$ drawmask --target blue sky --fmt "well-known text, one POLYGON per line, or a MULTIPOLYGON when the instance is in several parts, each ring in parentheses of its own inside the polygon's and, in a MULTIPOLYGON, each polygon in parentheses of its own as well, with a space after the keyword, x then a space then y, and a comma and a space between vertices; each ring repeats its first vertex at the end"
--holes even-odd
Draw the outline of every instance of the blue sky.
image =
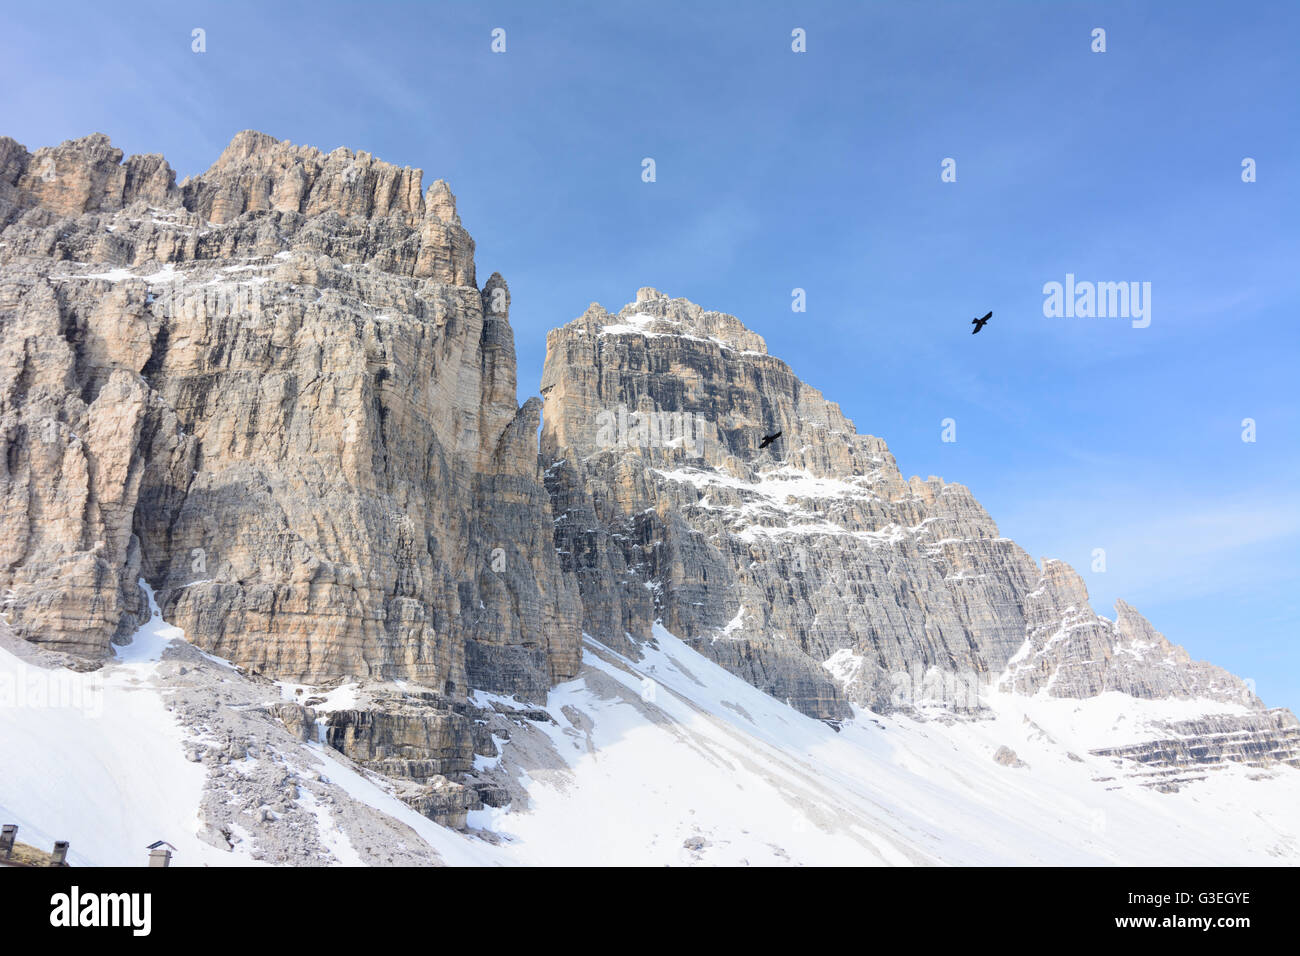
POLYGON ((1003 529, 1034 555, 1064 558, 1081 571, 1101 612, 1123 596, 1190 652, 1254 680, 1267 703, 1300 709, 1300 540, 1297 304, 1300 300, 1299 5, 1206 3, 528 3, 312 4, 32 4, 0 13, 0 131, 32 148, 100 130, 127 152, 163 152, 182 177, 205 170, 237 130, 252 128, 328 150, 342 144, 450 181, 477 247, 480 279, 500 270, 511 285, 522 398, 538 386, 547 330, 582 313, 591 300, 617 310, 646 284, 738 316, 867 432, 886 438, 904 471, 967 483, 1003 529), (1069 273, 1082 280, 1151 282, 1152 324, 1142 330, 1119 318, 1044 318, 1042 286, 1069 273), (995 320, 974 338, 967 322, 992 308, 995 320), (790 312, 792 288, 806 289, 808 312, 790 312), (1258 182, 1241 182, 1242 158, 1257 160, 1258 182), (944 157, 957 160, 957 182, 939 181, 944 157), (793 28, 807 30, 807 53, 790 51, 793 28), (489 51, 494 27, 506 29, 506 53, 489 51), (207 53, 191 52, 192 28, 206 30, 207 53), (656 159, 657 182, 641 182, 642 158, 656 159), (1093 28, 1106 29, 1107 52, 1090 51, 1093 28), (943 418, 957 421, 957 442, 940 441, 943 418), (1245 417, 1257 421, 1257 442, 1240 441, 1245 417), (1096 547, 1106 549, 1106 572, 1090 571, 1096 547))

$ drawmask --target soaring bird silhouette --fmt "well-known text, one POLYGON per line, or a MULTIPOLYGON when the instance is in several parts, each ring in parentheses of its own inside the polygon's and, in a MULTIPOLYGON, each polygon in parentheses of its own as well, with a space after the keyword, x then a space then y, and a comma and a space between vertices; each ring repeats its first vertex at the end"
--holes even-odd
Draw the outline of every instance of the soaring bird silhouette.
POLYGON ((991 311, 981 318, 973 319, 972 324, 976 326, 973 330, 971 334, 977 334, 991 318, 993 313, 991 311))
POLYGON ((782 436, 782 431, 779 431, 774 434, 766 436, 762 439, 759 446, 761 450, 769 446, 778 438, 782 436))

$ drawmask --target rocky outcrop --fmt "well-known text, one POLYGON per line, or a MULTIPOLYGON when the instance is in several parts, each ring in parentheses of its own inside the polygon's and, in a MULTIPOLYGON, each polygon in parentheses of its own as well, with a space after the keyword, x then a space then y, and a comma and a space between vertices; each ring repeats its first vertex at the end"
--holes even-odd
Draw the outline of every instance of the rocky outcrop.
POLYGON ((465 827, 467 813, 484 807, 480 791, 464 782, 464 776, 473 770, 475 747, 474 721, 465 713, 439 700, 386 695, 363 709, 338 710, 327 715, 324 734, 325 742, 364 767, 396 782, 395 794, 418 812, 446 826, 465 827))
POLYGON ((327 154, 250 132, 239 134, 209 171, 180 184, 160 156, 124 158, 101 134, 30 153, 11 140, 0 140, 0 428, 5 447, 0 483, 0 579, 6 618, 26 639, 82 655, 101 655, 131 632, 146 611, 140 578, 152 585, 165 615, 203 648, 260 672, 318 682, 342 675, 413 679, 453 696, 475 687, 536 699, 578 669, 579 611, 577 585, 562 573, 550 543, 553 521, 537 458, 538 402, 517 407, 508 289, 499 275, 477 288, 472 244, 444 182, 421 194, 421 175, 342 148, 327 154))
POLYGON ((269 714, 278 719, 295 738, 303 742, 315 741, 318 737, 316 724, 317 716, 313 708, 294 703, 283 703, 274 705, 268 709, 269 714))
POLYGON ((1276 708, 1247 713, 1207 715, 1196 719, 1164 722, 1153 727, 1154 738, 1121 746, 1093 749, 1093 755, 1113 758, 1119 766, 1145 786, 1164 792, 1174 792, 1187 783, 1204 777, 1206 773, 1234 764, 1263 769, 1285 766, 1300 768, 1300 722, 1288 709, 1276 708))
POLYGON ((993 756, 994 762, 1006 767, 1020 769, 1028 766, 1024 761, 1019 758, 1015 751, 1009 748, 1004 745, 999 747, 993 756))
POLYGON ((474 741, 471 718, 448 707, 426 703, 416 704, 396 699, 386 699, 364 710, 343 710, 331 712, 326 720, 325 741, 358 763, 394 778, 425 780, 435 776, 468 772, 473 767, 474 741))
POLYGON ((419 786, 398 786, 396 795, 418 812, 445 826, 461 828, 466 826, 468 813, 482 809, 484 805, 482 794, 477 790, 438 776, 419 786))
MULTIPOLYGON (((464 827, 467 813, 489 806, 502 807, 512 802, 509 790, 494 770, 502 754, 500 745, 510 740, 516 729, 532 721, 552 721, 545 709, 513 707, 497 700, 484 707, 469 701, 452 701, 438 694, 413 688, 395 689, 389 683, 368 681, 353 705, 327 713, 323 721, 323 741, 365 769, 387 778, 397 796, 417 811, 447 826, 464 827)), ((283 719, 292 724, 292 715, 283 719)))

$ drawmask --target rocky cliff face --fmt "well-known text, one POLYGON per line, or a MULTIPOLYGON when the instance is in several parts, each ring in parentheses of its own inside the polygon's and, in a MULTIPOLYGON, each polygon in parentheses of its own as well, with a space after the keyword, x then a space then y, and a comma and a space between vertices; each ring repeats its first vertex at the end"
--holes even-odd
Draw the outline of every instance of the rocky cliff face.
MULTIPOLYGON (((542 703, 550 687, 579 673, 582 631, 635 662, 659 623, 729 671, 806 714, 837 724, 858 704, 882 712, 980 715, 984 690, 1080 699, 1112 693, 1206 705, 1147 740, 1125 739, 1094 754, 1174 773, 1205 762, 1295 763, 1300 754, 1293 716, 1265 710, 1246 684, 1219 668, 1190 660, 1123 601, 1113 622, 1092 612, 1081 578, 1061 561, 1038 564, 1007 538, 964 486, 903 476, 883 440, 859 433, 836 405, 800 379, 736 318, 646 288, 616 315, 598 306, 550 334, 540 400, 518 405, 509 287, 498 274, 478 286, 473 247, 447 185, 342 148, 328 154, 246 131, 201 175, 180 183, 161 156, 128 157, 99 135, 32 152, 0 138, 0 558, 4 621, 31 643, 92 659, 128 637, 149 611, 141 580, 152 588, 165 617, 204 649, 259 673, 316 685, 359 677, 379 686, 362 705, 330 710, 322 731, 334 748, 404 786, 403 799, 438 819, 458 821, 511 784, 475 771, 523 716, 465 701, 477 689, 542 703)), ((310 734, 317 718, 293 712, 281 718, 310 734)))
POLYGON ((145 609, 139 579, 152 584, 165 615, 206 649, 254 669, 305 681, 347 675, 413 679, 455 697, 473 687, 537 697, 579 666, 578 595, 552 551, 552 516, 536 458, 540 402, 517 406, 508 289, 499 275, 476 287, 473 243, 456 214, 454 197, 441 180, 421 194, 421 174, 342 149, 326 154, 249 131, 238 135, 209 171, 181 184, 160 156, 124 157, 101 134, 32 152, 0 138, 0 423, 5 450, 0 477, 0 579, 7 621, 26 639, 82 655, 100 655, 134 629, 145 609))
POLYGON ((1198 699, 1254 713, 1255 750, 1288 761, 1300 751, 1245 683, 1220 668, 1190 660, 1126 603, 1119 602, 1115 622, 1093 613, 1081 578, 1061 561, 1035 562, 999 529, 966 488, 931 477, 904 479, 882 439, 859 434, 836 406, 799 379, 735 318, 645 288, 615 316, 594 303, 583 316, 550 333, 542 389, 546 400, 542 448, 556 514, 555 541, 565 569, 574 572, 581 586, 584 630, 613 647, 636 644, 657 618, 701 653, 807 714, 834 721, 848 715, 851 701, 882 711, 940 706, 949 712, 978 711, 981 689, 994 682, 1014 693, 1086 698, 1113 691, 1143 698, 1198 699), (780 431, 781 437, 764 449, 761 438, 780 431))
POLYGON ((1003 684, 1008 689, 1029 695, 1045 689, 1056 696, 1086 698, 1111 690, 1137 697, 1221 700, 1262 708, 1262 704, 1245 682, 1214 664, 1192 661, 1184 648, 1172 644, 1130 605, 1122 600, 1116 603, 1117 618, 1113 621, 1096 614, 1090 607, 1087 590, 1080 576, 1066 563, 1048 559, 1035 588, 1024 596, 1027 640, 1010 662, 1003 684))
POLYGON ((1023 598, 1039 576, 1033 560, 1004 537, 966 488, 934 478, 904 480, 882 439, 858 434, 837 406, 800 380, 735 318, 645 288, 616 316, 594 305, 579 319, 551 333, 542 385, 546 400, 543 453, 557 514, 556 541, 566 568, 575 571, 582 586, 585 630, 606 640, 645 635, 653 617, 734 672, 812 715, 833 719, 848 715, 848 701, 886 707, 899 690, 891 676, 936 668, 986 677, 1000 671, 1025 640, 1023 598), (764 450, 761 439, 780 430, 781 438, 764 450))

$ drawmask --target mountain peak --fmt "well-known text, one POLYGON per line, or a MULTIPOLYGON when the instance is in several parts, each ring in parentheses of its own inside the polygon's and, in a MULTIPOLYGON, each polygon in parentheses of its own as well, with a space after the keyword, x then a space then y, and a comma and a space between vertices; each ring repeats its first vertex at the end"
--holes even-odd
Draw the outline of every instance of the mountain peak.
POLYGON ((674 298, 652 287, 641 287, 637 292, 634 301, 625 305, 613 316, 599 303, 593 302, 582 316, 574 320, 566 328, 602 335, 635 335, 646 339, 667 337, 681 339, 683 345, 692 342, 703 343, 734 352, 767 355, 766 343, 761 336, 747 328, 734 315, 708 310, 686 298, 674 298))

